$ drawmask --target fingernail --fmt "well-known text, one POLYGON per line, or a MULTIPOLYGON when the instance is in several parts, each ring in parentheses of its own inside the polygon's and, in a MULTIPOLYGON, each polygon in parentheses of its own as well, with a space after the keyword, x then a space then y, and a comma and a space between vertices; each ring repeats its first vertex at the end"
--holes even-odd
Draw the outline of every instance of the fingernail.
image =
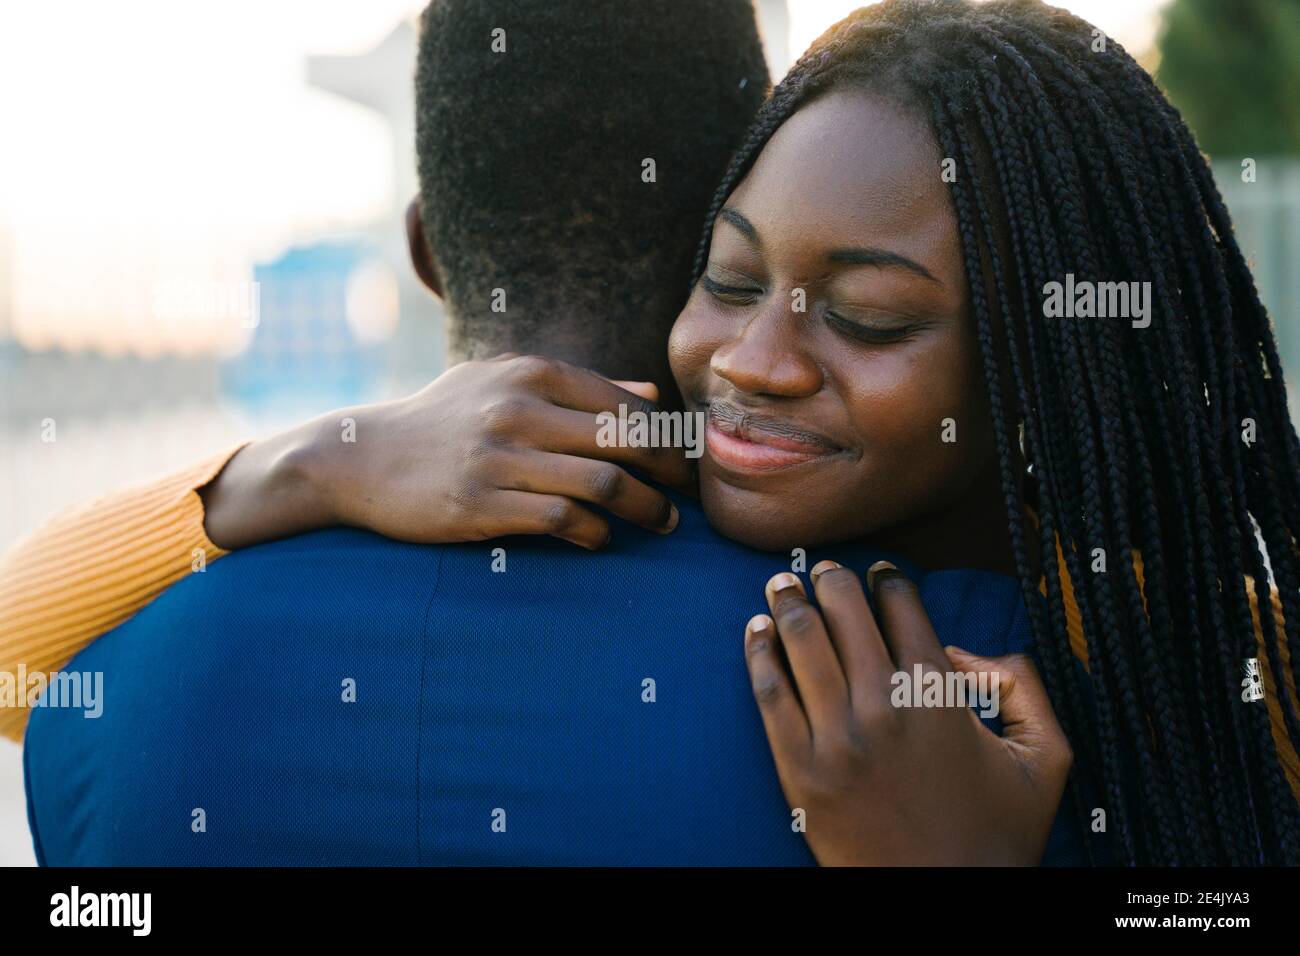
POLYGON ((842 567, 839 563, 828 559, 820 562, 811 569, 810 575, 814 585, 821 574, 829 570, 842 567))
POLYGON ((867 572, 867 582, 869 587, 874 591, 876 578, 883 571, 896 571, 900 570, 892 563, 886 560, 880 560, 871 565, 867 572))
POLYGON ((666 531, 673 531, 678 524, 680 517, 678 510, 674 505, 670 505, 671 511, 669 519, 666 526, 666 531))
POLYGON ((802 585, 797 576, 789 572, 782 572, 775 575, 768 583, 767 588, 773 592, 776 592, 791 587, 795 587, 802 591, 802 585))
POLYGON ((766 631, 769 625, 770 620, 767 615, 759 614, 751 618, 748 624, 748 628, 751 633, 757 634, 766 631))

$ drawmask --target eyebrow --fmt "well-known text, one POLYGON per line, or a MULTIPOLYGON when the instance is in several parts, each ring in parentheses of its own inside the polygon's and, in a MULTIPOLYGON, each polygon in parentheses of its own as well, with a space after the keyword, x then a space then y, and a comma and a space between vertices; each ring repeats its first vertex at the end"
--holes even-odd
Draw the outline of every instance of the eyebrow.
POLYGON ((905 256, 876 248, 852 248, 831 251, 827 257, 830 262, 860 265, 903 268, 932 281, 939 282, 924 266, 905 256))
POLYGON ((718 217, 734 226, 753 243, 758 244, 759 240, 756 229, 742 214, 730 207, 725 207, 719 212, 718 217))
MULTIPOLYGON (((903 268, 931 281, 938 282, 934 275, 920 263, 899 254, 873 247, 832 250, 827 256, 828 262, 842 264, 903 268)), ((754 244, 760 244, 757 231, 750 221, 734 208, 724 207, 718 214, 718 218, 732 225, 754 244)))

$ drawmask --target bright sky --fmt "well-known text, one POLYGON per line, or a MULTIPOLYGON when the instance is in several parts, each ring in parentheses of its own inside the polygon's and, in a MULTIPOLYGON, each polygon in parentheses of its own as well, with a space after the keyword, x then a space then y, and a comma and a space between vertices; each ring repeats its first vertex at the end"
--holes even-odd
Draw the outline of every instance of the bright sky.
MULTIPOLYGON (((1099 27, 1122 44, 1136 56, 1153 42, 1158 12, 1169 0, 1048 0, 1055 6, 1064 8, 1099 27)), ((871 4, 862 0, 790 0, 788 5, 791 12, 790 45, 792 59, 804 50, 828 27, 858 7, 871 4)))
POLYGON ((216 328, 186 317, 153 314, 158 289, 247 282, 254 261, 276 255, 292 239, 367 221, 387 211, 392 178, 390 144, 384 123, 365 109, 305 85, 304 56, 311 52, 362 53, 420 4, 415 0, 225 0, 215 4, 190 0, 69 0, 0 5, 0 122, 5 148, 0 151, 0 256, 8 246, 13 334, 29 346, 93 347, 112 352, 128 348, 143 353, 205 349, 241 333, 236 322, 216 328))
MULTIPOLYGON (((145 354, 212 349, 243 335, 236 323, 180 317, 151 308, 160 287, 245 283, 253 262, 274 256, 290 242, 360 225, 387 213, 392 185, 391 145, 383 122, 369 111, 306 85, 303 58, 310 53, 359 53, 371 47, 402 17, 417 13, 424 0, 127 0, 44 0, 0 5, 0 280, 0 334, 4 333, 3 297, 11 301, 10 333, 30 347, 94 348, 111 353, 130 350, 145 354)), ((1150 43, 1160 0, 1064 0, 1064 4, 1138 52, 1150 43)), ((790 51, 792 57, 862 0, 791 0, 790 51)))

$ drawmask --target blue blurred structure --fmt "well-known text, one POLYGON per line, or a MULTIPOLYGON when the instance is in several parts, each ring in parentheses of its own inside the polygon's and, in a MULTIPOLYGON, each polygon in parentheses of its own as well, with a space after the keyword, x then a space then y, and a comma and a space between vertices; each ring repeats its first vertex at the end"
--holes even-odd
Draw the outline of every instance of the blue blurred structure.
POLYGON ((385 364, 383 347, 359 342, 347 319, 347 283, 353 271, 380 253, 374 243, 360 240, 328 242, 290 248, 276 260, 255 266, 254 279, 260 294, 260 315, 247 350, 221 364, 221 390, 255 420, 274 413, 279 418, 289 407, 308 414, 372 399, 378 394, 385 364))

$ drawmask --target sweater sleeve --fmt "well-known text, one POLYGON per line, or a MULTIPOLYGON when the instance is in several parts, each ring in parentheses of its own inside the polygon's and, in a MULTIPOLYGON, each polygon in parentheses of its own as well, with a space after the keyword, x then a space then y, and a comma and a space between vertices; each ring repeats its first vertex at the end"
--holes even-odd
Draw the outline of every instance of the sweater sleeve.
MULTIPOLYGON (((203 505, 197 491, 215 478, 243 444, 148 484, 117 492, 62 512, 0 557, 0 673, 51 673, 60 669, 98 636, 116 627, 193 569, 196 562, 209 562, 227 553, 213 544, 205 534, 203 505)), ((20 741, 28 719, 24 688, 19 688, 15 707, 0 701, 0 735, 20 741)))
MULTIPOLYGON (((1294 710, 1300 714, 1300 700, 1290 666, 1290 652, 1285 638, 1279 641, 1279 656, 1283 671, 1280 685, 1269 661, 1253 581, 1248 579, 1248 594, 1258 647, 1258 659, 1265 691, 1265 701, 1270 717, 1271 729, 1280 763, 1296 799, 1300 803, 1300 756, 1291 741, 1284 715, 1283 693, 1289 699, 1294 710)), ((1285 636, 1285 621, 1277 589, 1272 587, 1271 594, 1275 633, 1285 636)))

